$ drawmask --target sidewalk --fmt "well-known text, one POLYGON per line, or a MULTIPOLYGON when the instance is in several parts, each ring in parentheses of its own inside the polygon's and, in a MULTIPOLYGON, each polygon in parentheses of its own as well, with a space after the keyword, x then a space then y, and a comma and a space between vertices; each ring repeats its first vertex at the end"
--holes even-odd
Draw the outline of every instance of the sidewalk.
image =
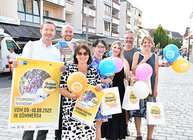
MULTIPOLYGON (((155 130, 153 135, 155 140, 193 140, 193 97, 193 65, 191 62, 190 70, 187 72, 182 74, 174 72, 171 67, 167 68, 163 67, 159 68, 159 77, 158 92, 158 96, 157 101, 164 103, 165 112, 166 120, 166 125, 160 125, 155 127, 155 130)), ((0 94, 1 98, 0 107, 1 114, 0 115, 0 140, 21 140, 22 135, 23 131, 10 132, 7 128, 8 124, 9 113, 10 93, 11 88, 6 88, 4 89, 0 89, 0 94)), ((131 136, 126 138, 128 140, 134 140, 136 136, 135 125, 134 127, 134 121, 129 124, 129 129, 131 136)), ((147 130, 146 123, 145 119, 143 119, 141 128, 142 134, 144 140, 146 139, 147 130)), ((47 136, 47 140, 54 140, 54 131, 50 130, 47 136)), ((34 134, 34 139, 36 137, 34 134)))

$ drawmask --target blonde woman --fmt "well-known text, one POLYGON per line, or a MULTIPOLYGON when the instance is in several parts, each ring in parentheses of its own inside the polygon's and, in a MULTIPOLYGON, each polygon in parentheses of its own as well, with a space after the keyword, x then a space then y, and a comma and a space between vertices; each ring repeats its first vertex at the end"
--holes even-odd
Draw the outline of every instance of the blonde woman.
MULTIPOLYGON (((108 122, 104 122, 102 125, 101 133, 103 138, 115 140, 120 139, 118 140, 125 139, 127 133, 126 128, 126 123, 125 114, 126 116, 125 110, 122 110, 122 113, 112 115, 112 119, 109 119, 108 122)), ((122 59, 124 66, 122 70, 114 75, 112 85, 114 87, 118 87, 121 104, 122 104, 125 91, 124 83, 124 79, 129 77, 130 75, 129 65, 127 61, 124 59, 123 54, 123 47, 121 43, 117 41, 111 45, 112 56, 111 58, 117 57, 121 59, 122 59)))
MULTIPOLYGON (((158 82, 158 66, 159 68, 158 60, 158 56, 154 53, 151 52, 151 49, 153 45, 154 45, 153 40, 150 36, 145 36, 144 38, 143 36, 141 43, 141 47, 142 51, 141 52, 137 52, 134 54, 132 66, 132 72, 135 73, 138 66, 139 65, 144 63, 148 63, 152 68, 153 69, 153 73, 150 80, 151 82, 151 86, 152 94, 148 94, 150 95, 146 98, 142 100, 140 100, 140 110, 135 111, 133 115, 134 118, 135 116, 135 124, 137 132, 137 136, 136 140, 142 140, 141 132, 140 129, 141 121, 141 117, 146 117, 146 102, 151 101, 156 101, 157 94, 158 94, 157 90, 158 82)), ((152 134, 154 129, 154 125, 148 125, 148 129, 147 140, 151 140, 152 138, 152 134)))

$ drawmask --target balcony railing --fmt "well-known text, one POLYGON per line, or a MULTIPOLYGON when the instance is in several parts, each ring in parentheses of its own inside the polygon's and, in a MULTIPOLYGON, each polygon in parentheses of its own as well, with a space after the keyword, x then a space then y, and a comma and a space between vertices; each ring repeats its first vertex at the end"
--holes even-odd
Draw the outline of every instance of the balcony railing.
POLYGON ((113 1, 113 8, 118 9, 116 10, 120 10, 120 4, 116 2, 113 1))
POLYGON ((84 9, 83 13, 87 15, 88 14, 90 16, 95 17, 96 15, 96 11, 90 8, 86 7, 84 7, 84 9))
POLYGON ((50 2, 60 6, 65 6, 65 0, 47 0, 45 1, 50 2))
MULTIPOLYGON (((89 26, 88 28, 88 32, 91 33, 96 33, 96 28, 94 27, 89 26)), ((86 25, 82 25, 82 31, 85 32, 86 32, 86 25)))
POLYGON ((110 0, 103 0, 105 4, 109 5, 110 7, 112 5, 112 1, 110 0))
POLYGON ((63 20, 51 17, 43 16, 43 17, 44 20, 48 20, 54 22, 55 25, 59 27, 63 27, 65 24, 65 20, 63 20))
POLYGON ((112 23, 119 25, 120 19, 116 17, 112 16, 113 18, 112 19, 112 23))

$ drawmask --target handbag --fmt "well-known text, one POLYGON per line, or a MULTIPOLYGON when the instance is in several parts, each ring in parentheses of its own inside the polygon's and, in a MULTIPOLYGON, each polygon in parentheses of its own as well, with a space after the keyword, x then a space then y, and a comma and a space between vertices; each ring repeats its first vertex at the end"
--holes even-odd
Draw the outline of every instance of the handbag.
POLYGON ((105 93, 102 100, 101 105, 101 113, 103 116, 115 114, 122 113, 120 99, 118 87, 113 87, 104 89, 103 90, 105 93))
POLYGON ((126 110, 138 110, 139 108, 139 99, 137 99, 133 92, 132 87, 133 86, 127 86, 125 92, 123 100, 122 108, 126 110))
POLYGON ((147 124, 152 125, 165 124, 165 117, 163 103, 159 102, 147 102, 146 115, 147 124))

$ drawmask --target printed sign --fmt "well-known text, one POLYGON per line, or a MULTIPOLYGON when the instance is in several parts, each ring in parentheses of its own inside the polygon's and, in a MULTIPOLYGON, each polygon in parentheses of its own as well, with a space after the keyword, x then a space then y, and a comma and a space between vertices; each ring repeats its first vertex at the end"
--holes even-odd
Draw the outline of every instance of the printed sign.
POLYGON ((87 89, 86 90, 78 99, 74 108, 73 112, 72 117, 81 122, 89 126, 92 126, 97 112, 100 104, 103 97, 104 93, 103 91, 98 92, 96 91, 94 86, 88 85, 87 89))
POLYGON ((10 129, 36 130, 42 129, 46 130, 47 129, 57 129, 58 125, 59 105, 60 101, 59 90, 59 83, 61 74, 60 69, 63 63, 52 62, 36 60, 29 59, 17 58, 18 66, 14 70, 12 85, 10 105, 9 128, 10 129))

